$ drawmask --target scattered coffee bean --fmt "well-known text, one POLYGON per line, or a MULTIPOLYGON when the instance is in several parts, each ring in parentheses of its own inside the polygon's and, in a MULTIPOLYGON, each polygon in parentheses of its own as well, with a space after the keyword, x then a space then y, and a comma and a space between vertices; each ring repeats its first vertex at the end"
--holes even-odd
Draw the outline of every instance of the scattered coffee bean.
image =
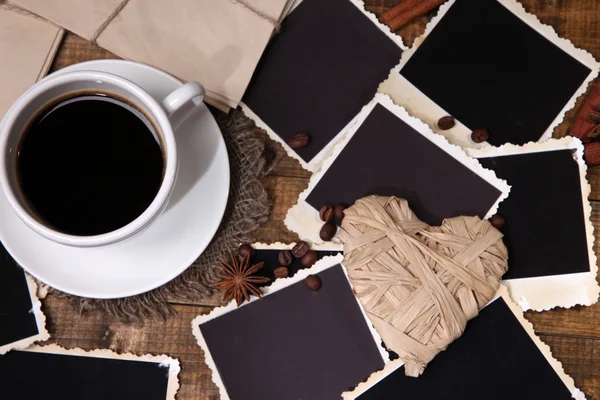
POLYGON ((439 129, 444 130, 448 130, 454 127, 455 125, 455 121, 453 117, 451 116, 445 116, 439 119, 437 124, 439 129))
POLYGON ((318 258, 317 254, 314 250, 310 250, 302 257, 301 261, 302 265, 308 268, 309 267, 313 266, 316 262, 318 258))
POLYGON ((287 267, 285 266, 280 266, 274 270, 274 275, 277 279, 284 278, 288 277, 289 273, 289 271, 287 267))
POLYGON ((334 237, 337 232, 337 226, 332 221, 325 223, 322 227, 319 234, 321 239, 325 241, 329 241, 334 237))
POLYGON ((301 258, 310 250, 309 246, 306 242, 302 241, 301 241, 294 246, 292 250, 292 255, 297 258, 301 258))
POLYGON ((334 210, 335 218, 340 222, 343 220, 344 216, 344 210, 346 209, 346 205, 342 203, 338 203, 334 206, 334 210))
POLYGON ((290 265, 293 261, 292 254, 289 250, 281 250, 278 255, 278 260, 281 265, 286 266, 290 265))
POLYGON ((594 108, 595 110, 600 112, 600 102, 596 103, 596 104, 594 108))
POLYGON ((310 137, 305 133, 297 133, 288 140, 288 145, 293 149, 299 149, 303 148, 307 146, 310 140, 310 137))
POLYGON ((317 291, 321 288, 322 284, 321 280, 318 276, 314 275, 310 275, 306 277, 304 281, 306 285, 309 289, 313 291, 317 291))
POLYGON ((319 215, 321 220, 325 222, 329 222, 333 220, 334 216, 334 211, 332 207, 330 206, 325 205, 320 208, 319 215))
POLYGON ((501 229, 505 224, 505 219, 502 215, 498 214, 494 214, 489 220, 490 223, 497 229, 501 229))
POLYGON ((239 255, 243 258, 247 257, 246 256, 247 254, 251 258, 254 256, 255 252, 254 248, 251 245, 247 244, 241 244, 238 250, 239 255))
POLYGON ((473 142, 477 143, 481 143, 487 141, 489 137, 488 131, 485 129, 481 128, 479 129, 475 129, 471 134, 471 138, 473 142))

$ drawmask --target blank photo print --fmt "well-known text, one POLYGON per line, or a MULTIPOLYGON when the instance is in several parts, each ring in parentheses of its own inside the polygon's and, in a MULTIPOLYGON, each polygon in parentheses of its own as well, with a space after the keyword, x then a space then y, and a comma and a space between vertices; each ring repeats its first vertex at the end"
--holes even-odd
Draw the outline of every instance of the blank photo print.
POLYGON ((556 400, 585 399, 584 393, 575 388, 573 379, 565 374, 560 363, 553 359, 549 348, 535 334, 532 326, 523 316, 520 309, 510 298, 506 289, 502 286, 497 297, 481 310, 478 316, 468 322, 465 332, 445 350, 438 354, 429 364, 422 376, 415 378, 405 376, 401 360, 393 361, 352 392, 344 394, 344 400, 387 400, 408 399, 431 400, 449 399, 472 400, 529 400, 533 399, 556 400))
POLYGON ((588 84, 597 74, 599 65, 588 52, 574 47, 571 42, 559 38, 552 27, 543 24, 533 15, 527 13, 521 4, 514 0, 451 0, 441 7, 439 13, 430 23, 426 32, 414 47, 404 53, 401 61, 382 88, 383 92, 390 94, 395 101, 448 137, 451 142, 466 147, 477 147, 470 137, 470 131, 484 127, 489 133, 488 143, 497 146, 507 143, 521 144, 550 138, 553 130, 563 118, 564 113, 575 105, 576 98, 586 90, 588 84), (436 122, 444 115, 451 115, 459 121, 455 127, 447 131, 438 130, 436 122))
POLYGON ((25 274, 24 270, 16 263, 0 242, 0 355, 4 354, 10 350, 24 348, 37 341, 43 341, 48 339, 49 335, 45 327, 45 317, 41 310, 41 304, 37 297, 37 286, 33 279, 25 274))
POLYGON ((393 104, 388 96, 378 95, 361 113, 358 122, 344 139, 337 144, 332 154, 325 162, 322 169, 312 177, 308 189, 302 193, 298 202, 288 213, 285 222, 288 228, 305 238, 317 243, 321 242, 319 231, 322 224, 317 211, 324 205, 333 205, 340 202, 350 206, 357 200, 368 195, 393 196, 405 198, 419 219, 431 225, 439 225, 444 218, 466 215, 476 215, 482 218, 492 215, 499 202, 507 196, 509 187, 490 170, 483 169, 477 161, 470 158, 458 147, 450 144, 441 136, 433 133, 424 123, 408 115, 404 109, 393 104))
POLYGON ((194 334, 205 353, 207 363, 212 371, 212 379, 219 388, 221 399, 242 400, 253 399, 270 400, 295 399, 328 400, 340 398, 342 393, 364 381, 374 372, 383 368, 389 357, 381 345, 381 339, 372 327, 354 295, 345 271, 341 265, 342 255, 322 259, 309 270, 301 270, 292 278, 279 279, 266 289, 265 295, 260 299, 253 297, 250 303, 244 303, 238 308, 234 302, 216 309, 208 315, 197 317, 192 324, 194 334), (323 284, 318 291, 311 291, 303 281, 310 274, 318 276, 323 284))
POLYGON ((599 291, 596 279, 597 269, 593 246, 594 240, 591 222, 591 207, 588 199, 590 187, 585 178, 586 168, 582 158, 583 147, 578 139, 569 137, 558 140, 552 139, 544 143, 531 143, 521 147, 512 145, 468 151, 485 167, 494 170, 497 176, 510 182, 511 188, 510 196, 500 204, 498 211, 505 219, 505 225, 500 229, 509 254, 509 270, 503 277, 515 300, 525 309, 543 310, 557 306, 570 307, 576 304, 590 305, 597 300, 599 291))
POLYGON ((179 385, 177 376, 180 370, 179 361, 166 356, 137 356, 130 354, 118 354, 108 350, 94 350, 89 352, 79 349, 67 350, 56 345, 42 346, 33 345, 29 349, 12 351, 0 358, 0 382, 3 398, 29 400, 129 400, 133 399, 156 400, 174 400, 179 385))
POLYGON ((400 37, 393 34, 379 23, 373 14, 364 11, 362 2, 354 0, 303 0, 282 23, 281 30, 272 39, 262 57, 243 99, 243 111, 250 117, 274 139, 280 141, 291 156, 297 158, 305 168, 315 172, 330 142, 338 136, 375 94, 380 83, 388 77, 390 69, 399 62, 403 47, 400 37), (306 147, 294 150, 285 143, 294 135, 302 132, 310 135, 310 141, 306 147))

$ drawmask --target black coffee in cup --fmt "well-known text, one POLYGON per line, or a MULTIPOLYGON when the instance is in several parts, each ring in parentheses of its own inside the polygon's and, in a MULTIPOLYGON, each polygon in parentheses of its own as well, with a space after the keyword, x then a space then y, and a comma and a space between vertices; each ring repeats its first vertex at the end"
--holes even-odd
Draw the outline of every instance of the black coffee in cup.
POLYGON ((165 163, 159 132, 143 112, 119 96, 108 93, 80 91, 63 96, 47 105, 34 116, 23 133, 18 150, 17 167, 20 189, 33 214, 42 222, 60 232, 81 236, 97 235, 116 230, 133 221, 145 211, 155 198, 162 183, 165 163))

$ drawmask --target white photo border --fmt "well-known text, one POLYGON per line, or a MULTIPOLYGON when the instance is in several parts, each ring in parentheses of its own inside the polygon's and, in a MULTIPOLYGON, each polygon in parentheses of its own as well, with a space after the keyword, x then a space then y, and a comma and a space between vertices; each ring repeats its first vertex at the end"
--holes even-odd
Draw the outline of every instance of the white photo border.
POLYGON ((175 400, 177 392, 179 388, 179 382, 178 375, 181 370, 180 364, 178 360, 165 355, 154 356, 149 354, 140 356, 129 353, 120 354, 107 349, 100 349, 87 351, 80 348, 67 349, 55 344, 42 346, 34 345, 20 351, 38 353, 56 354, 61 355, 82 357, 95 358, 113 359, 133 361, 149 362, 158 364, 163 367, 169 367, 169 372, 167 384, 167 388, 165 400, 175 400))
MULTIPOLYGON (((544 343, 536 334, 532 325, 524 316, 519 306, 512 301, 506 287, 501 284, 495 298, 490 301, 488 305, 500 298, 502 298, 528 335, 566 387, 570 392, 574 400, 585 400, 585 395, 580 389, 576 388, 573 378, 566 374, 562 366, 561 362, 553 357, 549 346, 544 343)), ((381 381, 399 368, 403 366, 404 362, 400 359, 389 362, 381 371, 376 372, 370 376, 368 380, 359 384, 353 391, 345 392, 342 396, 344 400, 354 400, 375 386, 381 381)))
MULTIPOLYGON (((591 221, 592 208, 588 198, 591 192, 591 187, 586 178, 587 166, 583 159, 583 145, 579 139, 572 137, 566 137, 561 139, 551 139, 542 143, 531 142, 521 146, 508 144, 498 147, 489 146, 483 149, 468 149, 467 154, 475 158, 482 158, 524 154, 563 150, 571 150, 579 167, 581 198, 583 209, 586 241, 590 268, 589 272, 505 280, 503 282, 508 288, 514 301, 519 304, 524 311, 528 310, 543 311, 558 307, 569 308, 575 305, 584 305, 588 306, 596 303, 600 294, 600 287, 597 281, 598 266, 594 246, 594 227, 591 221)), ((509 269, 510 267, 510 253, 509 255, 509 269)))
MULTIPOLYGON (((250 302, 246 302, 238 307, 233 300, 227 305, 213 309, 209 314, 196 317, 191 324, 193 334, 196 338, 198 344, 205 353, 205 361, 212 373, 212 380, 219 389, 220 396, 221 400, 230 400, 229 396, 206 341, 204 338, 200 329, 200 325, 234 311, 256 301, 261 299, 252 295, 250 302)), ((342 253, 335 256, 327 256, 320 260, 311 268, 299 270, 293 277, 280 279, 275 280, 273 284, 265 288, 262 295, 265 297, 282 290, 305 279, 308 275, 317 274, 330 268, 340 265, 352 290, 354 289, 348 277, 347 270, 342 266, 343 257, 342 253)), ((366 324, 380 353, 382 360, 386 365, 389 361, 389 355, 382 345, 382 339, 368 318, 365 311, 359 301, 355 299, 360 309, 366 324)), ((314 247, 313 250, 319 250, 314 247)))
MULTIPOLYGON (((472 130, 468 128, 457 119, 454 128, 447 130, 440 130, 437 125, 437 121, 448 113, 401 75, 401 70, 452 6, 456 0, 449 0, 440 7, 437 15, 429 22, 423 35, 417 38, 411 48, 403 52, 400 63, 392 69, 388 78, 379 86, 379 92, 389 95, 395 103, 407 109, 411 115, 419 118, 430 126, 433 131, 446 137, 450 143, 466 148, 482 148, 490 145, 486 142, 476 143, 471 140, 470 135, 472 130)), ((559 37, 553 27, 541 23, 537 16, 527 12, 521 3, 516 0, 495 0, 552 43, 590 69, 590 73, 542 135, 537 142, 542 142, 552 137, 553 130, 563 121, 565 113, 574 107, 577 99, 586 92, 588 86, 598 74, 600 63, 587 51, 576 47, 567 39, 559 37)))
MULTIPOLYGON (((257 127, 266 131, 269 137, 280 144, 289 156, 297 160, 304 169, 313 172, 318 171, 324 160, 328 157, 336 143, 350 127, 354 125, 358 117, 356 116, 316 155, 308 162, 304 161, 282 138, 257 115, 242 100, 239 104, 246 116, 254 121, 257 127)), ((401 37, 393 33, 388 26, 381 23, 374 14, 365 10, 364 1, 360 0, 347 0, 355 6, 381 31, 397 45, 403 52, 407 51, 407 47, 404 44, 401 37)), ((294 10, 302 1, 297 1, 293 6, 294 10)), ((373 88, 375 93, 377 88, 373 88)))
POLYGON ((318 235, 323 223, 319 217, 319 212, 309 204, 306 200, 322 178, 376 106, 380 104, 441 149, 501 192, 500 196, 488 211, 484 218, 488 218, 495 214, 498 206, 509 195, 510 187, 505 180, 497 178, 495 172, 482 167, 478 161, 467 156, 463 149, 455 145, 450 144, 443 136, 436 134, 424 123, 417 118, 410 116, 404 108, 395 104, 390 97, 384 94, 378 93, 372 101, 364 107, 358 115, 357 121, 336 144, 332 152, 324 162, 320 170, 312 175, 307 189, 300 194, 298 202, 288 212, 284 222, 287 228, 295 232, 302 238, 317 244, 324 243, 318 235))
POLYGON ((41 302, 37 295, 37 290, 38 286, 32 277, 23 270, 26 280, 30 299, 32 306, 31 313, 34 315, 38 332, 37 334, 17 341, 0 346, 0 355, 6 354, 9 350, 23 349, 33 344, 34 343, 48 340, 51 337, 46 328, 46 318, 41 309, 41 302))

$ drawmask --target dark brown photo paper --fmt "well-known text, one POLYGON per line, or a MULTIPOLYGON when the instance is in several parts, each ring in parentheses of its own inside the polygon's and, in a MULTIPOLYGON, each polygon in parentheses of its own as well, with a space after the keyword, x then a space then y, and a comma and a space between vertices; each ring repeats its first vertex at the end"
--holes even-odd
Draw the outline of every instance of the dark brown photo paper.
POLYGON ((559 374, 564 375, 561 367, 557 372, 556 361, 548 358, 550 354, 549 349, 536 337, 532 339, 533 331, 531 325, 526 329, 515 315, 504 298, 499 297, 481 310, 479 316, 469 321, 463 335, 435 357, 421 377, 415 378, 405 376, 404 367, 400 367, 377 382, 367 383, 368 389, 356 397, 348 396, 344 399, 373 400, 386 400, 409 399, 432 400, 448 399, 465 400, 531 400, 535 399, 554 400, 562 400, 583 399, 582 393, 573 387, 569 388, 566 383, 573 386, 573 380, 567 377, 563 380, 559 374))
POLYGON ((476 215, 483 218, 494 206, 503 194, 499 189, 477 174, 382 105, 378 103, 310 193, 306 201, 317 210, 326 203, 332 205, 340 202, 350 205, 360 198, 370 195, 395 196, 407 199, 411 208, 422 221, 432 225, 439 225, 444 218, 462 215, 476 215))
POLYGON ((178 388, 177 375, 179 371, 179 364, 176 360, 163 356, 136 356, 129 354, 122 355, 106 350, 97 350, 86 352, 80 349, 67 350, 55 345, 41 347, 37 346, 24 350, 17 350, 0 357, 0 387, 2 399, 37 400, 127 400, 135 399, 152 400, 175 400, 175 393, 178 388))
POLYGON ((484 127, 489 133, 489 143, 496 146, 506 143, 521 144, 538 140, 544 135, 550 138, 552 129, 560 121, 565 110, 573 107, 576 96, 583 93, 585 85, 597 72, 588 66, 597 64, 589 54, 577 49, 569 42, 559 39, 551 28, 528 16, 517 1, 479 0, 455 0, 422 42, 418 41, 416 50, 407 51, 405 57, 409 59, 400 69, 400 74, 432 101, 471 130, 484 127))
POLYGON ((329 144, 358 113, 362 107, 375 95, 379 83, 387 77, 391 68, 399 62, 402 50, 400 46, 401 39, 382 29, 375 17, 364 12, 360 3, 354 0, 304 0, 283 22, 280 31, 272 39, 261 59, 243 99, 244 105, 284 142, 296 133, 305 132, 310 135, 310 144, 302 149, 295 150, 296 154, 307 163, 329 144))
MULTIPOLYGON (((266 400, 303 399, 318 400, 328 400, 340 398, 342 393, 368 378, 370 374, 382 368, 387 360, 387 355, 380 344, 381 340, 373 331, 357 301, 342 266, 338 264, 328 267, 319 272, 315 271, 317 264, 311 270, 298 272, 289 285, 279 288, 262 298, 236 308, 234 304, 205 316, 198 317, 193 323, 195 335, 206 353, 207 363, 211 367, 214 381, 220 389, 222 398, 237 400, 257 399, 266 400), (323 286, 317 291, 310 290, 302 280, 311 272, 320 277, 323 286)), ((270 288, 280 285, 287 285, 285 278, 276 281, 270 288)), ((341 260, 341 255, 333 260, 341 260)))
POLYGON ((40 309, 41 304, 37 298, 35 291, 37 287, 31 278, 27 277, 24 271, 13 259, 0 242, 0 355, 5 353, 12 349, 26 347, 36 341, 46 340, 49 336, 45 328, 45 318, 40 309))

